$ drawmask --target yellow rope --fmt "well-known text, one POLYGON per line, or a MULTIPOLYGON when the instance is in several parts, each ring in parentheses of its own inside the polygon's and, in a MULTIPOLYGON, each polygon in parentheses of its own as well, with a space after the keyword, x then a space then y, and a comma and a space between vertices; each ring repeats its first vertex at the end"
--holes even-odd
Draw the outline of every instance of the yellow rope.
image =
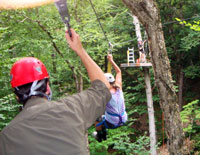
POLYGON ((108 61, 107 68, 107 72, 110 73, 111 73, 111 70, 112 66, 110 61, 108 61))

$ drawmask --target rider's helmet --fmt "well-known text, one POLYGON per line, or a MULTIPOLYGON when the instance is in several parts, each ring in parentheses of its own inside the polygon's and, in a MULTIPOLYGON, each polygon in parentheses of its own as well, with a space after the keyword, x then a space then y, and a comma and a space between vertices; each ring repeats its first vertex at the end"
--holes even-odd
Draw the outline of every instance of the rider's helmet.
POLYGON ((111 83, 115 82, 115 80, 114 76, 110 73, 106 73, 104 74, 109 83, 111 83))

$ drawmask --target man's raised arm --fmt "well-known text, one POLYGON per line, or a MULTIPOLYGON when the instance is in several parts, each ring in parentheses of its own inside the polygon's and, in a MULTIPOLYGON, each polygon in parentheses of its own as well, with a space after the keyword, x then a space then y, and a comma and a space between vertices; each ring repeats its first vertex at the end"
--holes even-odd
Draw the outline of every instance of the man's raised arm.
POLYGON ((66 38, 69 45, 75 53, 79 56, 85 67, 87 69, 88 75, 91 81, 97 80, 101 80, 107 87, 109 90, 110 86, 110 85, 104 75, 103 71, 101 69, 93 60, 87 53, 83 47, 81 42, 80 39, 79 35, 72 29, 71 28, 72 36, 71 38, 66 30, 66 38))

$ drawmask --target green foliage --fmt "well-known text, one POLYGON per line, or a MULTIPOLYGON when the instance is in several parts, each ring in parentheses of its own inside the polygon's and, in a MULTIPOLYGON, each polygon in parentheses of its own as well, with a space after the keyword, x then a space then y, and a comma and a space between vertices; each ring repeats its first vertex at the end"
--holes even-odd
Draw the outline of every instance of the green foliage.
POLYGON ((90 149, 91 155, 95 155, 108 154, 108 150, 113 150, 114 154, 118 155, 119 154, 129 155, 130 154, 149 154, 148 147, 149 149, 149 139, 146 135, 137 137, 135 142, 132 141, 135 130, 130 128, 127 126, 123 126, 116 129, 109 129, 108 132, 108 136, 106 141, 103 141, 100 143, 95 139, 91 136, 90 137, 91 133, 95 130, 92 127, 89 131, 89 135, 90 149))
POLYGON ((120 151, 118 152, 125 153, 127 155, 135 154, 142 155, 146 155, 150 154, 150 151, 148 151, 150 141, 149 136, 148 138, 145 134, 144 136, 140 136, 136 141, 137 142, 131 143, 131 139, 127 136, 124 140, 122 139, 118 140, 118 141, 114 147, 114 149, 116 149, 120 151))
POLYGON ((188 66, 185 70, 184 68, 185 77, 193 79, 198 78, 200 77, 200 66, 188 66))
MULTIPOLYGON (((12 65, 17 59, 18 58, 9 59, 5 57, 3 58, 5 59, 1 59, 0 64, 1 68, 0 69, 0 87, 1 85, 0 92, 0 131, 16 116, 19 110, 20 105, 16 103, 15 97, 11 89, 9 81, 10 81, 10 74, 9 76, 10 69, 12 65)), ((6 56, 6 53, 2 53, 2 56, 6 56)))
POLYGON ((187 135, 187 136, 191 138, 191 140, 194 140, 195 148, 199 150, 200 150, 199 143, 200 145, 200 104, 199 100, 196 100, 189 103, 183 107, 184 109, 181 113, 181 118, 184 125, 184 131, 187 135))
POLYGON ((184 128, 184 131, 190 134, 193 133, 197 132, 198 127, 197 126, 199 125, 195 124, 200 122, 200 109, 199 102, 200 104, 199 100, 195 100, 195 101, 189 103, 183 107, 184 109, 181 113, 181 118, 183 122, 184 123, 188 123, 186 128, 184 128))
MULTIPOLYGON (((183 1, 179 0, 171 2, 171 0, 159 0, 158 2, 161 16, 163 24, 163 28, 165 37, 165 41, 167 48, 168 54, 170 61, 173 79, 176 81, 176 85, 178 86, 180 78, 180 74, 184 71, 184 80, 183 82, 184 86, 183 90, 182 90, 185 101, 190 101, 194 100, 194 96, 198 98, 199 96, 196 90, 199 84, 198 83, 199 65, 200 67, 199 58, 200 35, 199 31, 192 30, 188 26, 184 26, 185 24, 181 25, 176 19, 185 19, 185 23, 191 23, 191 25, 195 25, 198 20, 197 14, 199 13, 200 8, 200 4, 198 0, 191 0, 183 1), (191 95, 189 94, 194 94, 193 99, 186 97, 191 95)), ((179 89, 182 89, 180 86, 179 89)))
POLYGON ((190 32, 187 36, 185 36, 180 40, 182 41, 181 44, 184 50, 185 50, 191 54, 191 51, 190 50, 199 46, 200 45, 199 41, 200 43, 200 34, 199 32, 191 31, 190 32))
POLYGON ((14 98, 14 96, 15 95, 12 94, 8 95, 4 97, 0 98, 0 104, 1 102, 0 107, 0 132, 3 128, 4 127, 9 124, 9 123, 17 114, 19 110, 20 105, 17 103, 16 102, 14 98))
POLYGON ((200 31, 200 25, 199 27, 200 23, 200 19, 199 21, 194 21, 192 25, 191 23, 184 21, 182 21, 178 18, 175 19, 178 21, 179 21, 179 23, 188 27, 190 27, 190 29, 196 31, 200 31))
MULTIPOLYGON (((17 104, 12 93, 9 82, 10 77, 9 72, 12 65, 17 59, 27 56, 33 56, 38 58, 44 62, 51 76, 50 80, 53 93, 53 99, 57 99, 64 95, 77 92, 73 75, 83 76, 84 88, 87 88, 89 84, 86 72, 76 55, 69 48, 66 44, 66 40, 64 34, 64 26, 58 12, 53 4, 31 9, 14 11, 0 11, 1 18, 0 23, 0 130, 4 127, 15 117, 18 112, 19 104, 17 104), (63 56, 58 53, 52 43, 54 43, 63 56), (74 67, 75 71, 73 73, 69 65, 74 67)), ((198 14, 200 9, 199 0, 190 0, 186 1, 178 0, 157 0, 161 15, 166 44, 172 68, 173 77, 178 85, 179 70, 184 72, 184 86, 183 95, 185 101, 191 101, 199 97, 199 93, 195 88, 199 88, 200 63, 199 58, 200 34, 198 28, 199 21, 192 22, 185 21, 185 24, 189 24, 190 29, 174 22, 175 18, 190 18, 198 14)), ((148 153, 148 137, 139 135, 137 130, 132 127, 137 120, 135 115, 140 116, 147 113, 145 85, 143 72, 142 68, 128 68, 122 69, 123 79, 123 90, 125 95, 126 107, 129 119, 127 125, 114 130, 109 130, 109 136, 107 141, 99 143, 89 135, 91 154, 107 154, 110 148, 114 150, 116 154, 127 154, 131 151, 136 154, 140 152, 148 153)), ((122 1, 110 0, 93 0, 94 5, 105 32, 109 40, 114 46, 112 53, 115 61, 119 65, 126 62, 126 52, 129 47, 135 47, 135 57, 138 57, 136 38, 132 18, 129 14, 129 10, 122 4, 122 1)), ((71 18, 70 24, 79 34, 85 49, 101 68, 104 69, 104 57, 107 53, 109 46, 98 23, 95 15, 88 1, 76 0, 69 0, 68 5, 71 18)), ((159 99, 153 76, 153 70, 150 69, 153 94, 154 107, 158 107, 159 99)), ((192 135, 192 138, 200 145, 196 126, 192 125, 186 129, 188 134, 192 135)), ((195 117, 188 115, 189 119, 195 117)), ((191 123, 195 122, 193 118, 191 123)), ((156 111, 155 114, 161 113, 156 111)), ((193 106, 197 106, 196 102, 193 106)), ((156 123, 160 121, 158 117, 158 119, 156 123)))

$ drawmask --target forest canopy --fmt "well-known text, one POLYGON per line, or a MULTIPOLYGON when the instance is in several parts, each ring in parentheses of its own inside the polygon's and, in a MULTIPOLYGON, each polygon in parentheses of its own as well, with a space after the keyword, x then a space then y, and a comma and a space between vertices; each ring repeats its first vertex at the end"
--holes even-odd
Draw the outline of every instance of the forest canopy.
MULTIPOLYGON (((50 81, 53 94, 53 100, 59 99, 63 96, 73 94, 89 87, 89 79, 86 71, 82 66, 80 61, 67 45, 65 37, 65 28, 57 9, 53 3, 39 7, 19 10, 1 10, 0 13, 0 103, 0 132, 19 112, 20 104, 18 104, 10 84, 10 70, 13 63, 23 57, 35 57, 40 59, 45 65, 50 74, 50 81)), ((200 119, 199 115, 200 111, 200 93, 199 89, 200 85, 200 29, 199 25, 200 21, 200 2, 197 0, 179 1, 167 0, 157 0, 159 10, 162 24, 167 52, 171 67, 172 76, 179 102, 178 102, 184 127, 185 136, 188 141, 187 145, 191 146, 191 153, 200 152, 200 119)), ((96 16, 89 2, 80 0, 67 0, 71 19, 70 22, 71 26, 80 36, 84 47, 88 53, 105 72, 105 57, 110 50, 116 62, 119 66, 123 63, 127 63, 127 52, 128 48, 135 48, 135 58, 139 58, 135 29, 131 12, 121 1, 111 0, 93 0, 94 5, 100 21, 105 32, 104 34, 99 24, 96 16), (109 42, 113 44, 113 48, 110 48, 109 42), (108 39, 104 39, 106 34, 108 39)), ((93 126, 89 130, 89 138, 91 154, 103 153, 140 154, 149 154, 148 120, 146 96, 143 69, 139 67, 137 68, 122 68, 123 84, 123 89, 125 96, 126 107, 129 119, 127 125, 114 130, 110 130, 108 139, 100 144, 90 135, 94 130, 93 126)), ((163 136, 162 123, 162 111, 159 104, 159 97, 155 82, 152 67, 150 71, 153 99, 155 112, 158 148, 165 144, 167 140, 166 135, 163 136)), ((144 41, 145 37, 145 29, 141 24, 141 29, 144 41)), ((150 54, 146 57, 149 61, 150 54)))

